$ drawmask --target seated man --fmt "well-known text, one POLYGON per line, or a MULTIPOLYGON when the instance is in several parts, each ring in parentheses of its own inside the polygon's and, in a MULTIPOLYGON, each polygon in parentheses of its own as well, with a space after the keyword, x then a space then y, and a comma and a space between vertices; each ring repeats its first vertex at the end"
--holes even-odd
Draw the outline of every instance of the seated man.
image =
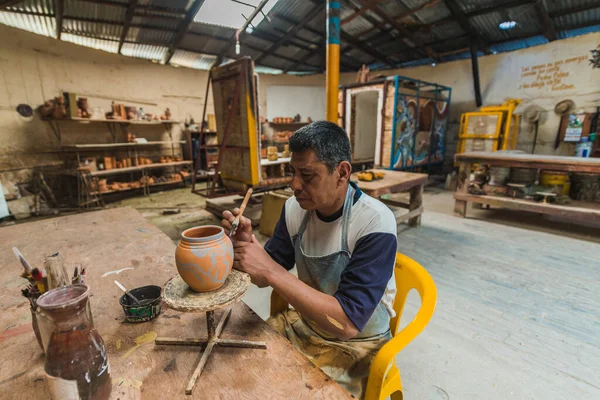
MULTIPOLYGON (((393 273, 397 246, 396 220, 391 210, 379 201, 362 193, 355 183, 351 182, 351 153, 349 140, 343 129, 333 123, 321 121, 310 124, 298 130, 290 139, 293 197, 287 200, 272 237, 263 249, 252 233, 250 221, 243 217, 234 238, 234 267, 249 274, 253 282, 260 287, 270 286, 293 307, 269 320, 270 325, 291 341, 297 349, 358 398, 363 397, 372 360, 376 353, 391 337, 389 326, 396 289, 393 273), (287 272, 297 266, 298 278, 287 272)), ((227 232, 239 210, 225 211, 222 223, 227 232)))

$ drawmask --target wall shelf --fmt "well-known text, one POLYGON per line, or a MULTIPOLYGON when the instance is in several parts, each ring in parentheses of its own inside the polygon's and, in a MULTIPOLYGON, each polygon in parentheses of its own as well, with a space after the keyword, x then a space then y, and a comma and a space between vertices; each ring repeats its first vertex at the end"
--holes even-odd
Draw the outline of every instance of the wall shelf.
POLYGON ((185 144, 185 141, 149 141, 151 142, 141 143, 132 142, 128 143, 116 143, 94 144, 84 144, 66 145, 62 146, 63 149, 70 150, 84 150, 105 149, 121 148, 142 147, 150 146, 163 145, 185 144))
POLYGON ((130 167, 120 168, 105 170, 94 171, 90 171, 90 175, 93 177, 96 176, 105 176, 144 170, 149 169, 153 169, 169 167, 178 166, 190 165, 193 163, 190 161, 181 161, 177 162, 161 163, 148 164, 130 167))

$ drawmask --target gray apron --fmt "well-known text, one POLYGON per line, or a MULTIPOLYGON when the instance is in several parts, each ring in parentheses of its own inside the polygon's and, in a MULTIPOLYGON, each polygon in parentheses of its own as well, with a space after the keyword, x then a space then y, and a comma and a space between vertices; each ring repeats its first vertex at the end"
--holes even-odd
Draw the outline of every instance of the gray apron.
MULTIPOLYGON (((297 235, 291 238, 295 249, 295 259, 299 279, 311 287, 329 295, 334 295, 339 286, 342 273, 348 264, 351 256, 348 245, 348 230, 355 189, 349 184, 343 208, 341 243, 342 250, 328 255, 315 257, 306 255, 302 248, 302 237, 314 212, 309 212, 305 215, 297 235)), ((363 330, 358 333, 354 339, 365 339, 377 337, 388 332, 390 325, 390 316, 384 304, 380 301, 363 330)), ((327 339, 336 339, 332 335, 320 329, 314 322, 306 320, 304 321, 318 334, 327 339)))

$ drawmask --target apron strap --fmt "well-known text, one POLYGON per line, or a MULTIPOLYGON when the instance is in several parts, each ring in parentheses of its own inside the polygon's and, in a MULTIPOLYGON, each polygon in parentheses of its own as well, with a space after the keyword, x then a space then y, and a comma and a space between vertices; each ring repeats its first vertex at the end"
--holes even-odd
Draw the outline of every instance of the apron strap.
POLYGON ((348 242, 348 233, 351 213, 351 209, 353 205, 353 200, 355 191, 352 185, 348 184, 348 188, 344 205, 342 219, 341 249, 346 252, 350 255, 349 247, 348 242))

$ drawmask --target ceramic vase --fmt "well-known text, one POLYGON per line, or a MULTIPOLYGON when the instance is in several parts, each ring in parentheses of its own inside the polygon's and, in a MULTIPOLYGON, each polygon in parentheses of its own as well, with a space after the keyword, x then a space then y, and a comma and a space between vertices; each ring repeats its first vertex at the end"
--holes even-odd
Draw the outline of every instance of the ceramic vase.
POLYGON ((181 240, 175 253, 176 264, 179 274, 192 290, 199 292, 206 292, 216 290, 224 284, 231 271, 233 263, 233 244, 222 228, 217 226, 200 226, 185 230, 181 235, 181 240))

